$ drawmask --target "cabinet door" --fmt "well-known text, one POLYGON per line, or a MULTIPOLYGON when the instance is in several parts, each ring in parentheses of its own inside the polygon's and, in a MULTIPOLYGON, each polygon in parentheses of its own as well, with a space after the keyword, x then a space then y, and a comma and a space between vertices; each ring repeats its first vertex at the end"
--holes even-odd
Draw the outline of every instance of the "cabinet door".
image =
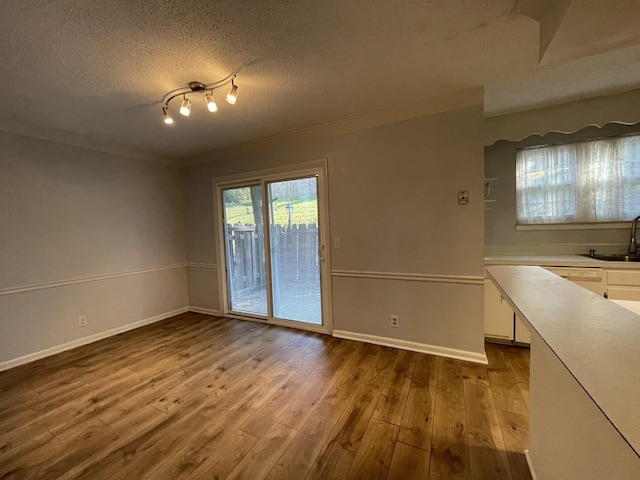
POLYGON ((625 300, 640 301, 640 287, 636 286, 630 286, 608 285, 607 290, 608 298, 610 299, 625 300))
POLYGON ((525 344, 529 345, 531 342, 531 334, 529 330, 525 325, 523 321, 516 314, 515 319, 515 343, 525 344))
POLYGON ((505 301, 497 288, 490 279, 484 279, 484 316, 485 336, 491 338, 495 338, 503 340, 514 341, 513 312, 507 302, 505 301))
POLYGON ((607 280, 608 284, 614 285, 631 286, 636 286, 640 287, 640 272, 636 270, 607 270, 607 280))

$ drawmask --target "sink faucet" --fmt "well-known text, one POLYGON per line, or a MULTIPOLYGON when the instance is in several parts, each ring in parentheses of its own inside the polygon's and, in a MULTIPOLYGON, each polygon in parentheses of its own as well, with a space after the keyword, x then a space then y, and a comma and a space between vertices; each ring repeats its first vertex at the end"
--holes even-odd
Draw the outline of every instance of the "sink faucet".
POLYGON ((630 240, 628 252, 630 254, 637 254, 638 245, 636 242, 636 232, 638 220, 640 220, 640 215, 639 215, 632 220, 631 232, 630 236, 630 240))

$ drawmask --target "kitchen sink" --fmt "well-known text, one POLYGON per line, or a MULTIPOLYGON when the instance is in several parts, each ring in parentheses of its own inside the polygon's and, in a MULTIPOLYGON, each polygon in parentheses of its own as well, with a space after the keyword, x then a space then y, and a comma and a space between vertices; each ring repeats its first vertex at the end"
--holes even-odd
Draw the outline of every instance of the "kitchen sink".
POLYGON ((599 260, 608 261, 635 262, 640 262, 640 254, 599 254, 580 254, 582 256, 599 260))

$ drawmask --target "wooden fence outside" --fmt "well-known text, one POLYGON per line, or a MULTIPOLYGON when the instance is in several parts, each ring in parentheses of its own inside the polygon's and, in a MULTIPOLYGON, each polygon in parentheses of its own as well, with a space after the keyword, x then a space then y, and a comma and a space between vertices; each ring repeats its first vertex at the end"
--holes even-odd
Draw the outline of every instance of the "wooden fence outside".
MULTIPOLYGON (((273 276, 273 284, 276 295, 279 287, 288 284, 300 282, 319 282, 318 233, 317 224, 311 224, 271 225, 270 233, 272 252, 271 256, 273 276)), ((266 283, 264 248, 264 236, 262 228, 256 229, 255 225, 235 225, 227 224, 227 261, 232 288, 234 292, 239 293, 248 289, 263 288, 266 283)))

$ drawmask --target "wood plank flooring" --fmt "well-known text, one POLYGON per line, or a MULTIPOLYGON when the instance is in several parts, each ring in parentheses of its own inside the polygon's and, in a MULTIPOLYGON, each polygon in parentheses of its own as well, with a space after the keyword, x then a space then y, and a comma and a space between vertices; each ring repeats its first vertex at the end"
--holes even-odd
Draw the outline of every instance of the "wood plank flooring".
POLYGON ((264 479, 417 479, 434 480, 467 479, 531 479, 524 456, 528 438, 529 351, 525 349, 487 344, 489 366, 485 366, 260 324, 189 313, 0 373, 0 479, 264 479))

